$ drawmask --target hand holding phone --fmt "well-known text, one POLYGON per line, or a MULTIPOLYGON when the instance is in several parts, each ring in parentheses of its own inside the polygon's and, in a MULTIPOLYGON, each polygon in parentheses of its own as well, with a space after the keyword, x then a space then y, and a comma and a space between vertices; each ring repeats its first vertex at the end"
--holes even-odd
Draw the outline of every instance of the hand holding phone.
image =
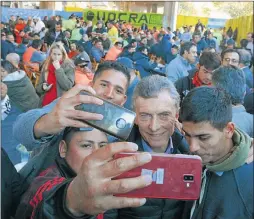
POLYGON ((81 92, 81 94, 87 95, 94 96, 104 101, 102 105, 86 104, 82 104, 78 106, 75 107, 76 110, 80 110, 92 113, 102 114, 104 119, 97 121, 94 120, 84 121, 88 124, 111 135, 123 140, 127 139, 133 127, 136 114, 133 112, 129 110, 112 103, 104 99, 86 92, 81 92))
MULTIPOLYGON (((148 198, 159 198, 163 199, 166 198, 170 199, 187 200, 195 200, 199 198, 201 185, 202 167, 202 162, 200 156, 188 155, 176 154, 172 155, 170 154, 152 153, 152 161, 140 167, 133 169, 122 174, 114 178, 116 180, 130 178, 145 175, 151 176, 153 180, 152 184, 147 187, 141 189, 137 189, 128 193, 122 194, 118 194, 117 196, 125 197, 148 198)), ((122 153, 115 155, 115 159, 131 156, 134 154, 132 153, 122 153)))
POLYGON ((48 91, 52 88, 53 84, 50 84, 50 85, 47 83, 43 83, 42 86, 43 90, 47 92, 48 91))

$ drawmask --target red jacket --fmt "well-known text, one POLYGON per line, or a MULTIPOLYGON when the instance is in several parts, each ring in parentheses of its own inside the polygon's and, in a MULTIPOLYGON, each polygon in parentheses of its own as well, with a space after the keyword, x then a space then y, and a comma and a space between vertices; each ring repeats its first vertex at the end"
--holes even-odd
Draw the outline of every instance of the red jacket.
POLYGON ((26 25, 22 23, 20 24, 16 24, 15 26, 14 33, 16 37, 16 43, 20 44, 21 42, 22 44, 22 40, 24 36, 21 36, 20 34, 23 29, 24 31, 24 29, 26 25))

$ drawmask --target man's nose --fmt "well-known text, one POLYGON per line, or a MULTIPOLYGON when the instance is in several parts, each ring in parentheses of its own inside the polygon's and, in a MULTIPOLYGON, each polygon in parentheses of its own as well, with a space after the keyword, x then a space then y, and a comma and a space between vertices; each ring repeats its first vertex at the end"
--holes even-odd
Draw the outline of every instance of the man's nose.
POLYGON ((194 153, 200 149, 200 148, 197 141, 194 139, 193 138, 189 138, 188 140, 189 146, 191 152, 194 153))
POLYGON ((160 122, 157 117, 158 116, 153 116, 150 122, 150 126, 149 124, 150 129, 154 132, 158 130, 160 127, 160 122))
POLYGON ((110 87, 107 88, 104 93, 104 96, 109 99, 113 99, 114 95, 113 97, 114 88, 110 86, 110 87))

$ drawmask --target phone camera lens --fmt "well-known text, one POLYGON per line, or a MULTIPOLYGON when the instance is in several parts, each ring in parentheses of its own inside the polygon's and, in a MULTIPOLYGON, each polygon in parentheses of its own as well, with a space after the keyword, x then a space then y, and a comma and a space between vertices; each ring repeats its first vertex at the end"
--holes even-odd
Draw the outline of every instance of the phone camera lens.
POLYGON ((194 180, 194 176, 192 175, 184 175, 184 181, 193 181, 194 180))

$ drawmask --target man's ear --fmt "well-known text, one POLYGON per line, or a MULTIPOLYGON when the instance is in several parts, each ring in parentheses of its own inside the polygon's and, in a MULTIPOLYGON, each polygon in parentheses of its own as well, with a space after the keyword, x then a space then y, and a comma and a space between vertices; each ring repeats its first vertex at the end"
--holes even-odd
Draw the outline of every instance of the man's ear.
POLYGON ((224 129, 224 133, 226 137, 226 138, 231 139, 234 133, 235 129, 235 124, 233 122, 229 122, 224 129))
POLYGON ((63 140, 61 140, 59 144, 59 153, 61 158, 65 158, 66 157, 67 149, 67 145, 65 141, 63 140))

